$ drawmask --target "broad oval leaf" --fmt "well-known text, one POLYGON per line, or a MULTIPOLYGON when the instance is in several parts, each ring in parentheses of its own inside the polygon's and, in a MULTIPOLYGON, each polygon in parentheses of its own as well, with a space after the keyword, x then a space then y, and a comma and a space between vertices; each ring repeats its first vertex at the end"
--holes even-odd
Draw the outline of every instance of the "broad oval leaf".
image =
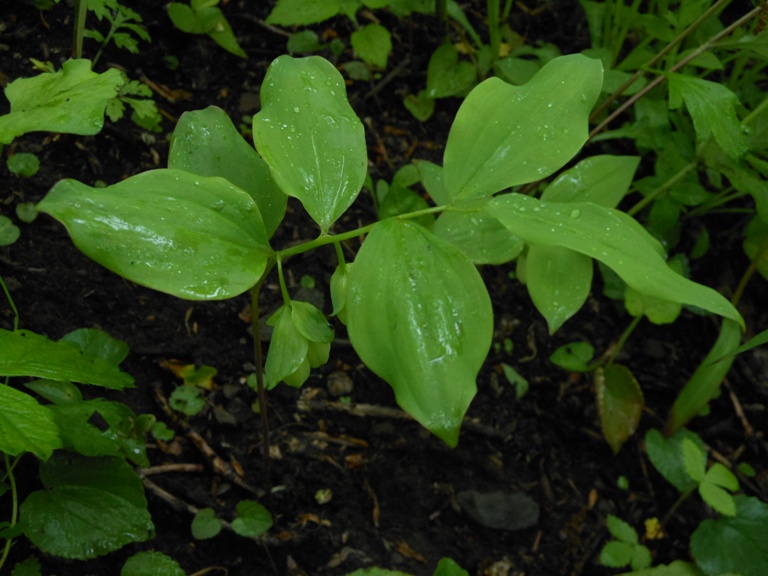
POLYGON ((526 259, 526 285, 532 300, 537 309, 547 320, 550 334, 554 333, 560 326, 580 309, 586 300, 591 288, 593 271, 592 259, 578 252, 559 246, 530 245, 526 259))
POLYGON ((735 308, 721 294, 710 288, 687 279, 671 270, 665 261, 663 248, 637 221, 621 211, 583 202, 561 203, 545 202, 513 192, 494 199, 488 205, 488 210, 515 234, 532 244, 562 246, 599 260, 616 272, 627 284, 643 294, 675 302, 692 305, 734 320, 743 326, 743 319, 735 308))
POLYGON ((264 271, 270 254, 266 233, 257 205, 247 193, 221 178, 207 178, 184 171, 167 169, 144 172, 109 187, 96 189, 75 180, 61 180, 37 206, 38 210, 49 214, 64 224, 77 247, 89 257, 114 272, 136 283, 182 298, 194 300, 216 300, 235 296, 255 285, 264 271))
POLYGON ((53 419, 53 415, 48 407, 41 405, 34 397, 3 384, 0 384, 0 451, 11 456, 15 456, 24 452, 30 452, 44 460, 49 458, 55 449, 62 445, 59 435, 59 431, 53 419))
POLYGON ((347 304, 349 338, 356 351, 369 368, 392 386, 399 405, 424 426, 451 446, 456 446, 463 416, 476 392, 476 378, 490 347, 493 328, 493 317, 490 299, 479 273, 462 252, 418 225, 398 219, 381 221, 372 229, 351 268, 347 304))
POLYGON ((299 59, 283 54, 272 63, 263 82, 261 91, 262 109, 253 119, 253 134, 257 149, 269 166, 275 180, 285 193, 298 199, 324 233, 333 223, 353 202, 362 187, 367 172, 367 156, 363 125, 347 101, 343 78, 333 65, 323 58, 315 56, 299 59))
POLYGON ((577 201, 590 202, 610 208, 616 207, 629 189, 640 161, 640 156, 623 156, 599 155, 584 159, 573 167, 560 174, 544 191, 541 196, 541 200, 559 202, 570 202, 577 201))
POLYGON ((595 373, 595 385, 601 425, 604 437, 611 447, 614 453, 618 453, 622 445, 637 429, 644 405, 644 399, 642 391, 633 375, 626 366, 615 364, 611 364, 603 368, 598 368, 595 373))
POLYGON ((588 115, 599 94, 602 83, 602 66, 599 61, 578 54, 555 58, 549 62, 524 86, 512 86, 497 78, 489 78, 472 90, 460 107, 449 134, 444 156, 445 183, 452 200, 482 198, 512 186, 542 179, 560 168, 575 155, 586 141, 588 134, 588 115))
POLYGON ((736 515, 704 520, 693 533, 690 544, 692 554, 698 565, 708 574, 720 574, 731 573, 746 576, 762 576, 768 573, 768 505, 756 498, 735 495, 736 515))
POLYGON ((258 537, 270 529, 273 524, 273 519, 271 514, 264 506, 257 502, 252 500, 241 500, 237 505, 236 509, 238 516, 233 520, 232 525, 233 530, 239 535, 247 537, 258 537))
POLYGON ((222 177, 248 193, 258 205, 268 236, 272 236, 282 220, 285 212, 287 197, 277 185, 271 175, 267 164, 243 138, 226 113, 218 107, 210 106, 203 110, 187 112, 182 115, 173 132, 167 167, 184 170, 203 176, 217 176, 222 177))
POLYGON ((130 557, 125 563, 120 573, 120 576, 186 576, 185 572, 175 560, 160 552, 146 551, 148 552, 139 552, 130 557))

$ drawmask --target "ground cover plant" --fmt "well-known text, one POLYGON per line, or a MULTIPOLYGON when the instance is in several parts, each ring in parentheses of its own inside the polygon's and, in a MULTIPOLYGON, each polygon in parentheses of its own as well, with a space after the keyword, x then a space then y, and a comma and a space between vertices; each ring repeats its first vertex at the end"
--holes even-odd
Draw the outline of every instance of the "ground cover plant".
MULTIPOLYGON (((299 569, 293 557, 303 548, 300 564, 311 573, 349 573, 357 566, 406 564, 397 572, 361 567, 362 573, 507 573, 525 569, 564 573, 629 568, 638 574, 757 574, 765 568, 766 507, 759 478, 762 432, 753 430, 739 397, 754 397, 747 410, 760 410, 760 385, 728 390, 746 442, 736 450, 718 433, 688 429, 716 397, 739 353, 753 354, 765 340, 764 332, 739 349, 744 328, 752 335, 765 325, 760 310, 743 316, 736 308, 764 268, 762 98, 754 88, 762 68, 760 7, 735 14, 733 25, 719 24, 722 2, 681 4, 663 21, 671 6, 583 3, 593 45, 580 54, 534 51, 526 81, 484 77, 491 68, 481 67, 437 145, 442 153, 411 161, 409 152, 385 175, 366 141, 366 129, 377 124, 355 110, 354 88, 326 58, 274 55, 260 84, 258 111, 239 125, 209 98, 182 111, 168 135, 167 162, 157 152, 117 178, 69 177, 17 204, 16 217, 30 223, 38 211, 58 219, 84 254, 138 286, 167 293, 174 300, 229 302, 248 295, 238 314, 252 329, 247 338, 216 337, 223 350, 252 351, 226 386, 216 384, 221 354, 213 355, 210 341, 186 362, 160 357, 183 383, 172 388, 142 380, 138 388, 160 404, 133 410, 122 395, 86 397, 74 383, 125 389, 133 380, 116 367, 128 357, 128 346, 93 329, 55 340, 42 336, 51 326, 20 331, 27 313, 3 284, 13 320, 3 336, 3 448, 11 513, 2 533, 16 573, 47 573, 38 563, 52 556, 86 559, 121 550, 103 561, 107 572, 181 574, 192 562, 177 550, 152 551, 153 525, 145 492, 189 516, 184 529, 202 545, 225 531, 256 541, 290 569, 299 569), (571 426, 600 428, 579 465, 596 467, 595 445, 612 464, 613 478, 564 474, 580 501, 552 486, 544 463, 560 461, 563 439, 524 443, 514 432, 524 423, 538 434, 565 412, 556 405, 593 406, 571 426), (674 321, 710 322, 721 316, 720 336, 691 346, 696 356, 660 394, 628 349, 642 336, 645 317, 666 343, 674 321), (152 482, 145 437, 163 459, 193 442, 222 478, 192 505, 152 482), (742 218, 731 226, 746 237, 731 301, 689 275, 714 264, 720 223, 731 213, 742 218), (392 487, 421 488, 429 523, 407 530, 408 504, 394 542, 380 532, 383 470, 392 487), (378 423, 404 414, 366 401, 355 380, 367 373, 374 399, 385 381, 402 410, 441 440, 430 440, 411 425, 363 440, 344 414, 378 423), (637 65, 669 82, 668 94, 651 82, 632 95, 637 103, 623 128, 602 134, 603 120, 637 65), (341 498, 345 485, 320 487, 329 472, 280 461, 311 446, 355 484, 363 473, 363 486, 341 498), (226 431, 250 426, 249 473, 238 460, 223 461, 207 443, 226 431), (439 454, 433 482, 402 469, 401 447, 418 443, 439 454), (493 448, 486 462, 462 472, 448 464, 473 432, 493 448), (585 335, 568 333, 587 302, 601 301, 608 325, 585 335), (372 520, 336 535, 333 531, 361 493, 372 520), (38 458, 40 490, 20 494, 16 477, 21 463, 33 469, 38 458), (532 327, 516 344, 507 293, 532 327), (648 493, 631 473, 635 458, 657 470, 648 493), (545 383, 567 378, 585 393, 547 392, 545 383), (512 530, 532 535, 528 548, 508 553, 512 530), (310 434, 291 434, 281 402, 300 411, 292 419, 310 434), (332 557, 305 528, 314 523, 335 549, 332 557), (418 551, 428 533, 442 534, 427 558, 418 551), (544 377, 526 371, 538 348, 550 350, 536 365, 544 377), (551 560, 558 534, 566 543, 562 562, 551 560), (254 407, 235 417, 233 406, 249 395, 254 407), (15 552, 27 538, 40 552, 23 557, 15 552), (632 43, 631 64, 616 64, 626 42, 632 43), (680 498, 664 504, 664 479, 680 498), (694 76, 697 67, 721 74, 716 80, 694 76), (711 63, 719 51, 732 55, 721 67, 711 63), (634 508, 631 496, 645 496, 645 509, 634 508), (370 532, 379 547, 359 547, 370 532), (545 497, 544 511, 525 491, 545 497), (635 150, 612 145, 630 140, 635 150), (328 442, 343 446, 330 456, 328 442)), ((0 122, 12 158, 31 130, 96 135, 124 78, 75 58, 34 78, 8 84, 10 111, 0 122), (62 122, 62 106, 75 111, 62 122)), ((230 24, 215 4, 191 4, 199 23, 180 30, 208 36, 238 57, 230 24), (207 20, 227 23, 218 40, 207 20)), ((488 21, 495 58, 511 7, 464 5, 465 32, 488 21)), ((17 246, 26 236, 4 215, 3 243, 17 246)), ((267 556, 218 560, 247 574, 267 556)), ((196 304, 183 313, 187 339, 197 335, 196 304)), ((364 52, 369 32, 350 31, 354 53, 364 52)), ((171 102, 180 92, 146 81, 171 102)), ((335 61, 347 55, 338 41, 326 54, 335 61)), ((455 4, 438 12, 461 20, 455 4)), ((191 50, 208 50, 202 35, 191 50)), ((462 32, 446 45, 457 51, 462 32)), ((194 16, 178 4, 176 17, 194 16)), ((32 235, 45 215, 24 230, 32 235)))

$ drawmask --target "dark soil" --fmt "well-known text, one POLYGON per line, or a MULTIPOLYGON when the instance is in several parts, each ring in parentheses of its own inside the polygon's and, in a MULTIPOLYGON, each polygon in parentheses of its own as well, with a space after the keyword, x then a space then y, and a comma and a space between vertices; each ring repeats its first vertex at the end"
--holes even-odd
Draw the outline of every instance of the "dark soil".
MULTIPOLYGON (((159 550, 175 558, 188 573, 343 575, 360 567, 379 566, 419 575, 431 575, 440 557, 451 556, 471 574, 544 576, 612 573, 596 564, 599 551, 608 538, 605 515, 614 513, 642 531, 645 519, 664 516, 678 496, 648 463, 640 441, 648 428, 661 426, 674 397, 717 336, 717 321, 687 312, 671 327, 642 323, 619 358, 637 375, 648 405, 638 433, 615 457, 600 433, 591 378, 558 370, 547 359, 560 344, 589 340, 601 354, 613 344, 630 321, 621 304, 604 298, 598 282, 586 307, 551 338, 520 283, 508 279, 513 265, 482 269, 496 311, 496 343, 508 338, 515 344, 511 352, 492 352, 478 380, 479 393, 469 410, 458 448, 450 449, 409 420, 386 411, 396 407, 391 390, 365 368, 345 341, 341 324, 328 366, 314 372, 301 391, 282 386, 269 393, 271 494, 259 498, 274 513, 275 525, 261 544, 225 531, 212 540, 196 541, 190 534, 191 513, 174 508, 150 485, 147 492, 157 537, 93 561, 65 561, 40 554, 44 574, 111 576, 138 550, 159 550), (455 495, 469 489, 481 491, 523 491, 538 503, 542 512, 537 526, 514 532, 484 528, 462 514, 455 495), (341 410, 331 382, 340 372, 352 381, 351 403, 374 407, 360 416, 341 410), (530 382, 530 391, 519 400, 501 372, 501 363, 512 365, 530 382), (320 505, 316 493, 330 489, 331 500, 320 505), (622 475, 630 482, 625 490, 617 485, 622 475)), ((127 120, 107 125, 97 137, 31 134, 18 139, 9 151, 38 153, 43 168, 33 179, 18 179, 1 166, 0 210, 23 227, 20 241, 0 250, 0 270, 21 315, 21 326, 56 339, 77 328, 98 327, 129 344, 131 353, 122 368, 136 378, 137 388, 108 396, 131 406, 138 413, 154 413, 178 433, 175 441, 150 447, 152 466, 196 464, 194 471, 167 470, 147 477, 154 485, 196 508, 213 507, 222 518, 232 518, 237 501, 256 496, 216 470, 191 439, 190 430, 204 438, 220 458, 242 469, 242 478, 260 493, 267 491, 260 421, 250 408, 256 397, 243 381, 253 370, 253 346, 248 324, 249 300, 244 296, 221 302, 184 302, 127 282, 87 259, 72 244, 62 226, 44 215, 28 226, 15 220, 16 204, 39 201, 61 177, 113 183, 144 170, 165 165, 172 122, 184 112, 214 104, 225 109, 235 121, 258 110, 258 89, 269 62, 284 52, 286 38, 258 23, 269 12, 266 3, 232 0, 223 8, 250 59, 232 57, 206 38, 176 32, 159 2, 144 0, 130 3, 142 15, 153 40, 135 56, 109 47, 98 66, 120 65, 132 77, 163 87, 155 98, 166 116, 163 133, 149 136, 127 120), (206 410, 184 426, 163 412, 156 395, 168 396, 179 380, 160 364, 171 360, 213 366, 219 371, 206 410), (161 63, 167 54, 178 56, 180 67, 173 72, 161 63)), ((424 87, 427 58, 442 39, 433 17, 397 18, 381 16, 396 38, 390 69, 409 59, 386 84, 349 82, 350 102, 366 124, 372 175, 387 179, 409 158, 439 159, 459 100, 438 101, 436 115, 424 124, 415 121, 402 106, 402 97, 424 87)), ((691 425, 727 462, 746 461, 765 474, 766 357, 756 352, 739 359, 709 417, 698 419, 691 425), (746 421, 752 422, 755 434, 745 434, 746 421)), ((0 80, 34 75, 29 58, 61 64, 70 50, 71 10, 64 3, 43 14, 19 2, 4 2, 0 10, 0 80)), ((569 53, 587 47, 586 27, 577 2, 529 3, 529 13, 516 9, 513 26, 531 42, 553 42, 569 53)), ((717 255, 693 270, 694 278, 727 292, 748 264, 739 247, 741 221, 734 219, 717 231, 717 255)), ((693 499, 678 509, 666 527, 666 538, 646 542, 659 564, 686 558, 690 532, 708 512, 693 499)), ((316 279, 319 294, 326 294, 335 259, 323 250, 290 260, 289 271, 296 284, 304 274, 316 279)), ((742 313, 758 331, 767 324, 764 280, 756 278, 743 299, 742 313)), ((286 223, 272 243, 275 247, 315 234, 298 204, 291 203, 286 223)), ((341 230, 375 218, 366 193, 338 226, 341 230)), ((342 18, 314 27, 321 33, 348 38, 352 24, 342 18)), ((31 490, 37 463, 28 457, 18 468, 24 490, 31 490)), ((278 306, 279 290, 270 284, 261 297, 266 313, 278 306)), ((7 568, 35 551, 22 539, 14 547, 7 568)), ((12 328, 12 310, 0 307, 0 326, 12 328)), ((764 498, 765 492, 757 478, 747 489, 764 498)), ((481 11, 470 7, 467 14, 482 28, 481 11)), ((2 499, 2 521, 10 508, 7 496, 2 499)))

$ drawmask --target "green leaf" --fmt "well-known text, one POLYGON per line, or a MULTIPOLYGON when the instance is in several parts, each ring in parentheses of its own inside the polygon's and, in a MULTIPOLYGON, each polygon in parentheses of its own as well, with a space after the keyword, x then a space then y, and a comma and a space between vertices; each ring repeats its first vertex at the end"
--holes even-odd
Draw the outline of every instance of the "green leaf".
POLYGON ((120 573, 120 576, 186 576, 186 574, 176 561, 160 552, 150 552, 139 552, 130 557, 125 563, 120 573))
POLYGON ((432 99, 443 98, 454 96, 465 96, 477 82, 476 68, 468 61, 459 61, 459 53, 452 44, 443 44, 433 53, 428 64, 426 96, 432 99))
MULTIPOLYGON (((750 339, 744 344, 740 346, 728 354, 726 357, 730 356, 734 356, 750 350, 756 347, 768 344, 768 330, 764 330, 750 339)), ((721 359, 716 360, 720 361, 721 359)))
POLYGON ((261 88, 262 110, 254 116, 253 131, 256 148, 270 167, 274 179, 285 193, 300 200, 311 217, 318 223, 322 232, 326 232, 337 218, 350 206, 359 193, 367 173, 367 156, 363 125, 347 101, 344 80, 334 66, 322 58, 315 56, 299 59, 284 54, 272 62, 261 88))
POLYGON ((134 379, 129 375, 120 371, 116 365, 94 356, 84 354, 75 344, 65 341, 55 342, 41 335, 23 330, 12 332, 0 329, 0 348, 4 352, 0 357, 0 375, 9 376, 29 376, 54 380, 62 380, 100 386, 113 389, 121 389, 133 386, 134 379))
POLYGON ((346 305, 348 290, 348 282, 351 265, 346 263, 342 263, 337 266, 330 280, 330 293, 333 306, 332 315, 337 317, 342 323, 346 325, 347 319, 346 305))
POLYGON ((692 564, 677 560, 668 565, 661 565, 651 568, 634 571, 630 573, 625 573, 618 576, 705 576, 701 570, 692 564))
POLYGON ((435 106, 435 100, 429 96, 427 90, 421 90, 415 94, 408 94, 404 99, 403 103, 406 109, 420 122, 425 122, 431 117, 434 112, 435 106))
POLYGON ((354 348, 368 367, 392 386, 400 406, 424 426, 451 446, 456 446, 463 416, 476 392, 476 378, 490 348, 493 328, 493 316, 490 300, 480 275, 463 253, 418 225, 397 219, 379 222, 371 231, 358 254, 350 274, 347 304, 349 336, 354 348))
POLYGON ((77 247, 91 258, 114 272, 136 283, 182 298, 197 300, 213 300, 233 297, 254 286, 264 272, 270 252, 265 229, 257 206, 248 194, 221 178, 207 178, 184 171, 167 169, 147 171, 105 188, 93 188, 74 180, 61 180, 38 205, 38 210, 48 213, 64 224, 77 247))
MULTIPOLYGON (((294 322, 290 304, 283 304, 269 320, 269 324, 274 326, 265 364, 265 381, 267 389, 272 389, 281 381, 293 374, 306 362, 309 344, 307 338, 300 333, 294 322)), ((307 364, 306 370, 307 376, 310 369, 307 364)), ((302 384, 304 380, 294 383, 302 384)))
POLYGON ((743 320, 737 310, 721 295, 711 288, 693 282, 669 269, 663 255, 663 249, 637 221, 617 210, 583 202, 563 203, 544 202, 519 194, 507 194, 489 201, 488 210, 515 234, 530 244, 562 246, 599 260, 611 268, 630 286, 641 293, 674 302, 692 305, 737 321, 743 325, 743 320))
POLYGON ((537 310, 546 318, 551 335, 567 320, 577 313, 588 297, 592 283, 593 267, 592 259, 578 252, 560 246, 530 245, 526 258, 526 283, 528 291, 537 310))
POLYGON ((28 178, 33 176, 39 171, 40 165, 39 159, 35 154, 29 153, 16 153, 7 158, 7 166, 9 171, 14 175, 28 178))
POLYGON ((289 37, 286 48, 291 53, 310 53, 320 51, 322 48, 318 34, 312 30, 300 30, 289 37))
POLYGON ((20 230, 8 217, 0 215, 0 246, 10 245, 16 242, 20 236, 20 230))
POLYGON ((122 458, 86 458, 75 456, 55 456, 42 466, 41 477, 48 489, 31 493, 21 506, 21 517, 25 535, 45 553, 67 558, 86 559, 109 553, 129 543, 146 541, 154 528, 149 515, 140 479, 122 458))
POLYGON ((78 329, 62 337, 61 341, 75 343, 84 355, 101 359, 117 366, 127 357, 130 350, 128 345, 124 342, 113 338, 104 331, 96 329, 78 329))
POLYGON ((273 235, 284 216, 287 198, 271 176, 268 165, 243 138, 228 116, 221 108, 210 106, 203 110, 185 112, 179 120, 171 138, 168 167, 184 170, 203 176, 220 176, 248 193, 257 204, 269 238, 273 235))
MULTIPOLYGON (((755 262, 757 269, 764 278, 768 279, 768 251, 761 251, 761 247, 768 241, 768 222, 762 217, 758 213, 750 222, 747 226, 744 235, 743 250, 750 259, 755 262)), ((764 208, 765 213, 768 218, 768 207, 764 208)), ((758 203, 758 212, 760 207, 758 203)))
POLYGON ((233 520, 232 525, 233 530, 239 535, 247 537, 257 537, 261 535, 271 528, 273 521, 272 516, 266 508, 257 502, 250 500, 243 500, 238 503, 236 508, 238 517, 233 520))
POLYGON ((740 105, 738 97, 724 85, 685 74, 666 73, 669 83, 669 109, 677 109, 684 102, 692 118, 698 144, 704 144, 712 137, 729 157, 740 158, 748 151, 747 140, 737 116, 735 108, 740 105))
POLYGON ((365 26, 352 33, 350 40, 356 55, 370 65, 386 69, 388 58, 392 50, 392 44, 390 32, 383 26, 374 23, 365 26))
MULTIPOLYGON (((681 443, 681 448, 684 466, 687 473, 695 482, 699 483, 703 481, 706 473, 706 458, 702 456, 702 450, 694 441, 688 438, 684 438, 681 443)), ((704 456, 707 454, 704 451, 704 456)))
MULTIPOLYGON (((0 383, 0 451, 12 456, 18 455, 24 452, 30 452, 45 460, 49 458, 54 450, 62 446, 58 428, 54 422, 53 416, 48 408, 40 404, 32 396, 0 383)), ((3 348, 4 355, 7 349, 3 348)))
POLYGON ((211 508, 202 508, 196 513, 191 524, 191 531, 194 538, 201 540, 209 539, 214 537, 219 534, 223 526, 222 521, 216 517, 215 511, 211 508))
POLYGON ((743 576, 763 576, 768 573, 768 505, 756 498, 735 495, 736 516, 724 516, 715 520, 708 519, 701 522, 691 537, 690 545, 692 554, 697 564, 708 574, 718 574, 731 573, 743 576))
POLYGON ((285 26, 314 24, 335 17, 342 9, 342 4, 350 4, 349 0, 278 0, 277 4, 267 18, 267 23, 285 26))
POLYGON ((439 562, 433 575, 434 576, 469 576, 469 573, 465 570, 457 563, 452 559, 444 556, 439 562))
POLYGON ((665 433, 670 434, 677 430, 702 411, 707 404, 711 400, 718 394, 719 388, 735 359, 730 353, 739 345, 741 338, 741 330, 738 324, 732 320, 724 317, 718 338, 712 348, 691 377, 675 400, 665 425, 665 433))
POLYGON ((613 540, 606 543, 599 555, 599 561, 601 565, 612 568, 618 568, 626 566, 630 564, 635 550, 635 545, 626 542, 613 540))
POLYGON ((44 398, 55 404, 75 404, 83 401, 83 397, 79 388, 73 383, 66 381, 59 381, 44 379, 41 379, 26 383, 24 386, 33 391, 44 398))
POLYGON ((30 556, 25 560, 16 564, 11 575, 12 576, 42 576, 41 566, 39 561, 35 556, 30 556))
POLYGON ((433 231, 436 235, 457 247, 475 264, 501 264, 515 259, 523 250, 524 242, 507 229, 504 225, 486 211, 479 211, 474 208, 482 208, 487 200, 460 203, 458 211, 446 211, 436 220, 433 231))
POLYGON ((636 380, 628 368, 622 365, 611 364, 603 368, 598 368, 595 373, 595 384, 598 407, 603 435, 611 447, 614 453, 618 453, 622 445, 637 429, 644 405, 644 400, 642 392, 636 380))
POLYGON ((736 492, 739 488, 739 482, 735 475, 723 465, 719 463, 714 463, 709 469, 699 487, 699 492, 706 503, 721 514, 732 516, 736 513, 735 503, 731 494, 725 491, 736 492))
POLYGON ((11 112, 0 117, 0 144, 10 144, 13 139, 28 132, 45 131, 87 135, 99 134, 103 126, 104 114, 108 101, 116 96, 119 87, 125 80, 118 69, 110 69, 100 75, 91 71, 91 61, 83 59, 66 61, 59 72, 44 73, 32 78, 17 79, 6 87, 5 94, 11 104, 11 112))
POLYGON ((594 356, 595 349, 589 342, 573 342, 559 347, 553 352, 549 359, 555 365, 565 370, 573 372, 587 372, 593 369, 590 363, 594 356))
POLYGON ((621 156, 599 155, 587 158, 581 161, 573 167, 563 172, 545 189, 541 196, 541 200, 555 202, 589 202, 610 208, 616 207, 629 189, 640 161, 640 156, 621 156))
POLYGON ((224 49, 232 54, 241 58, 247 59, 247 55, 239 44, 229 23, 220 10, 219 11, 220 16, 212 30, 208 32, 208 36, 224 49))
POLYGON ((422 184, 436 205, 440 206, 452 203, 444 184, 443 167, 436 164, 425 160, 415 160, 414 163, 418 170, 422 184))
POLYGON ((609 514, 606 520, 606 525, 609 531, 614 538, 620 541, 631 544, 638 544, 639 541, 637 533, 634 528, 624 521, 614 515, 609 514))
POLYGON ((482 198, 512 186, 542 179, 560 168, 577 153, 587 139, 589 113, 600 92, 602 69, 600 62, 578 54, 555 58, 546 64, 532 80, 520 87, 510 85, 497 78, 489 78, 473 89, 461 105, 450 131, 444 155, 445 184, 452 200, 482 198))
POLYGON ((178 386, 171 394, 169 398, 169 405, 175 410, 189 416, 193 416, 199 413, 205 405, 205 398, 201 389, 194 386, 178 386))
MULTIPOLYGON (((651 462, 658 472, 681 493, 689 492, 696 487, 697 481, 693 480, 687 471, 682 446, 684 440, 693 441, 699 448, 698 455, 699 463, 695 465, 704 468, 706 464, 706 447, 698 435, 682 427, 667 439, 661 432, 655 429, 649 430, 645 437, 645 443, 646 451, 651 462)), ((688 454, 689 466, 691 466, 690 459, 694 454, 688 454)))
POLYGON ((334 336, 333 328, 328 322, 323 313, 315 306, 307 302, 293 300, 288 306, 290 307, 292 320, 298 332, 310 342, 325 343, 333 342, 334 336))

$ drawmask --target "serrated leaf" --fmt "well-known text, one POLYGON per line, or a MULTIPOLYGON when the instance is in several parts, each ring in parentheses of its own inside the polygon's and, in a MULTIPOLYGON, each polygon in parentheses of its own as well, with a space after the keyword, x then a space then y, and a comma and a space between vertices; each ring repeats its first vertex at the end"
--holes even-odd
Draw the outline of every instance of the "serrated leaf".
POLYGON ((198 510, 193 519, 191 525, 191 531, 194 538, 201 540, 209 539, 214 537, 219 534, 223 526, 221 519, 217 518, 214 510, 208 507, 198 510))
POLYGON ((59 432, 49 408, 40 404, 31 396, 4 384, 0 384, 0 451, 12 456, 18 455, 24 452, 30 452, 45 460, 49 458, 54 450, 61 447, 59 432))
POLYGON ((739 158, 748 151, 747 140, 737 116, 735 108, 740 104, 737 96, 722 84, 684 74, 666 73, 670 87, 669 100, 670 109, 676 109, 684 102, 692 118, 698 143, 705 144, 712 136, 726 154, 733 158, 739 158))
POLYGON ((203 176, 220 176, 248 193, 257 204, 269 238, 273 235, 283 218, 287 197, 280 189, 270 174, 269 167, 241 135, 228 116, 221 108, 210 106, 202 110, 186 112, 180 118, 173 132, 169 154, 168 167, 184 170, 203 176))
POLYGON ((213 300, 233 297, 251 288, 261 277, 271 252, 258 207, 248 194, 221 178, 207 178, 184 171, 167 169, 147 171, 105 188, 92 188, 75 180, 61 180, 38 205, 38 210, 50 214, 64 224, 78 248, 101 265, 134 282, 182 298, 194 300, 213 300))
POLYGON ((697 482, 691 478, 686 469, 682 446, 683 441, 687 439, 695 443, 699 447, 698 458, 700 463, 695 465, 704 468, 706 464, 706 447, 701 439, 694 433, 683 427, 667 439, 659 430, 653 429, 648 431, 645 437, 645 443, 647 454, 656 470, 681 493, 688 492, 696 487, 697 482))
POLYGON ((629 369, 622 365, 611 364, 603 368, 598 368, 595 373, 595 384, 599 414, 603 436, 611 447, 614 453, 618 453, 621 447, 634 433, 638 426, 644 405, 644 400, 642 391, 629 369))
POLYGON ((611 268, 629 285, 644 294, 675 302, 697 306, 743 324, 743 320, 738 312, 721 294, 710 288, 691 281, 671 270, 664 259, 662 246, 636 221, 622 211, 582 202, 560 203, 543 202, 521 194, 511 193, 495 198, 488 203, 488 210, 515 234, 531 244, 565 247, 599 260, 611 268))
POLYGON ((387 64, 388 58, 392 50, 392 44, 390 32, 382 25, 374 23, 365 26, 353 32, 350 39, 353 49, 359 58, 371 65, 380 68, 386 68, 387 64))
POLYGON ((100 386, 113 389, 121 389, 133 386, 133 377, 119 370, 116 365, 97 357, 83 354, 75 344, 64 341, 56 342, 33 332, 22 330, 12 332, 0 329, 0 349, 4 350, 0 358, 0 375, 9 376, 29 376, 54 380, 61 380, 100 386))
POLYGON ((65 558, 88 559, 108 553, 130 543, 146 541, 154 527, 147 510, 140 479, 121 458, 85 458, 74 456, 55 456, 42 466, 41 476, 48 489, 31 493, 20 507, 25 535, 44 552, 65 558))
POLYGON ((352 203, 359 193, 367 173, 367 153, 363 125, 348 102, 343 78, 333 65, 325 59, 315 56, 298 59, 283 54, 271 64, 261 88, 262 110, 253 118, 253 134, 257 149, 269 166, 274 179, 285 193, 298 199, 324 233, 333 223, 352 203))
POLYGON ((733 496, 721 487, 705 481, 699 485, 699 493, 704 502, 720 514, 727 516, 734 516, 736 513, 736 507, 733 496))
POLYGON ((735 516, 724 516, 717 519, 707 519, 700 523, 691 538, 690 546, 693 557, 706 574, 718 574, 731 573, 743 576, 763 576, 768 573, 768 505, 756 498, 743 496, 735 496, 736 512, 735 516))
POLYGON ((381 221, 372 229, 358 255, 351 270, 347 303, 349 336, 354 348, 369 368, 393 387, 399 405, 424 426, 451 446, 456 445, 463 416, 476 391, 475 380, 490 348, 493 322, 490 300, 482 280, 474 266, 459 250, 418 225, 397 219, 381 221))
POLYGON ((450 131, 444 155, 445 182, 450 196, 454 201, 486 197, 509 187, 542 179, 561 167, 577 153, 587 139, 589 113, 600 92, 602 81, 602 66, 599 61, 580 55, 571 55, 552 59, 525 86, 515 87, 495 78, 489 78, 473 89, 461 105, 450 131))
POLYGON ((232 525, 233 530, 239 535, 247 537, 258 537, 270 529, 273 523, 272 515, 266 508, 257 502, 250 500, 243 500, 238 503, 236 508, 238 516, 233 520, 232 525))
POLYGON ((617 540, 631 544, 638 544, 638 535, 634 528, 626 522, 612 514, 609 514, 606 519, 606 526, 613 537, 617 540))
POLYGON ((122 73, 116 69, 110 69, 100 75, 92 71, 90 60, 80 59, 65 61, 60 71, 40 74, 36 77, 17 79, 5 88, 5 94, 11 104, 11 112, 0 117, 0 144, 10 144, 13 139, 27 132, 44 131, 89 135, 97 134, 103 127, 105 109, 109 100, 115 97, 124 80, 122 73))
POLYGON ((125 563, 120 573, 120 576, 186 576, 186 574, 176 561, 161 552, 150 552, 139 552, 130 557, 125 563))
POLYGON ((547 320, 550 335, 552 334, 579 310, 587 299, 591 288, 593 272, 593 264, 592 259, 578 252, 559 246, 530 245, 526 258, 526 286, 536 308, 547 320))

